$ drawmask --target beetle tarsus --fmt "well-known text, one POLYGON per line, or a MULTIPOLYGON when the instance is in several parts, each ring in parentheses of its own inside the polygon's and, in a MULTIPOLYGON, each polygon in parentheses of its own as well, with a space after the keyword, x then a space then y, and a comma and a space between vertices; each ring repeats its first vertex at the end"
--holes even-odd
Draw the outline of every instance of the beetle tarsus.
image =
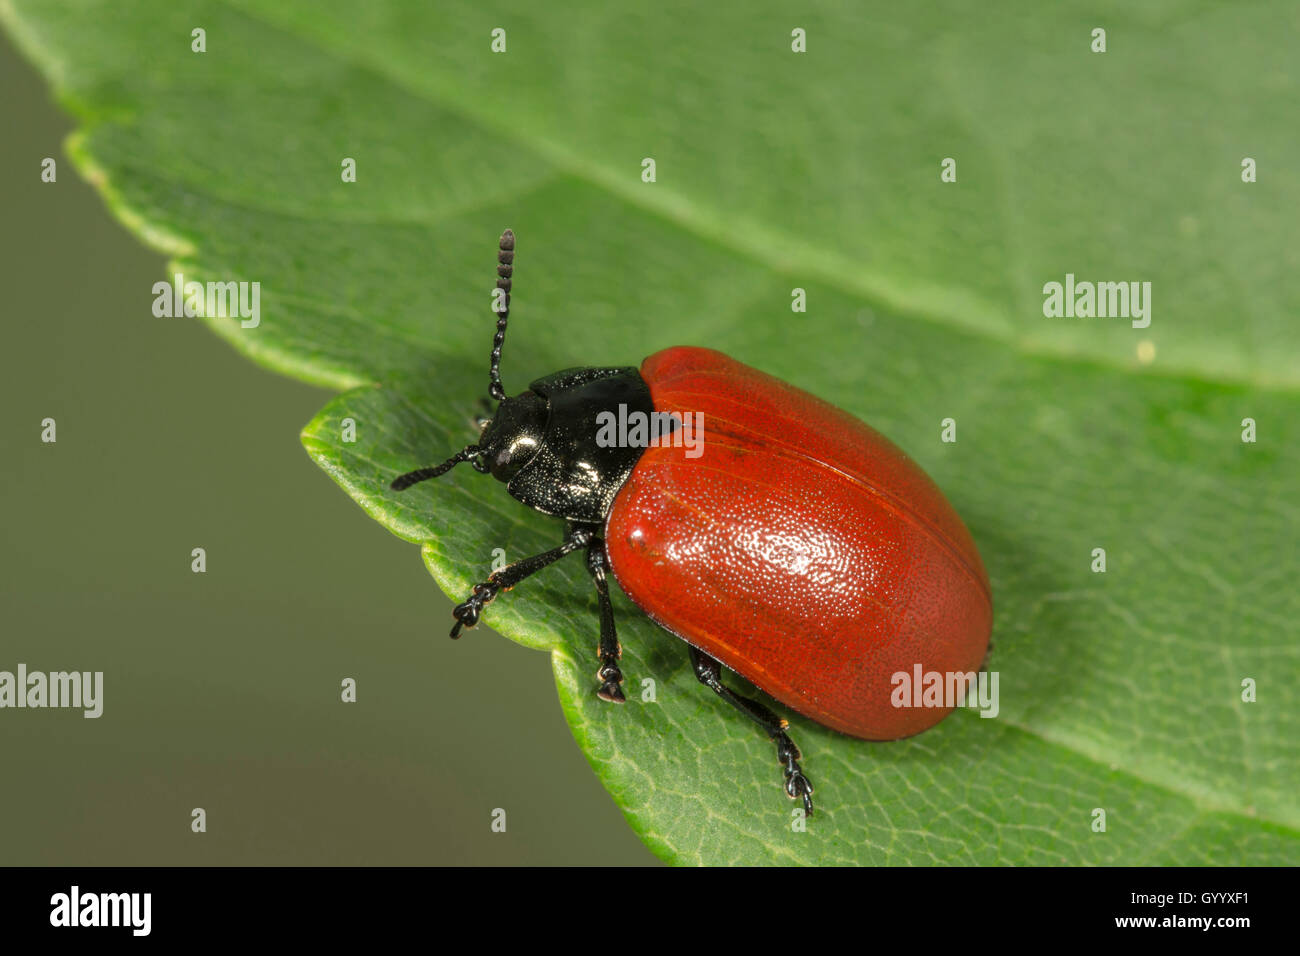
POLYGON ((802 756, 797 746, 789 736, 783 731, 773 736, 777 749, 778 762, 784 767, 786 793, 791 799, 802 798, 805 817, 813 815, 813 804, 811 798, 814 788, 798 763, 802 756))
POLYGON ((608 702, 617 703, 624 703, 626 699, 621 688, 623 677, 621 671, 613 661, 602 658, 602 665, 596 675, 598 680, 602 681, 602 687, 596 692, 599 698, 608 702))
POLYGON ((453 639, 458 639, 463 627, 472 628, 477 624, 485 606, 495 598, 502 586, 490 580, 474 586, 471 597, 453 609, 453 615, 457 622, 452 628, 449 636, 453 639))
POLYGON ((623 680, 623 675, 617 663, 621 655, 607 582, 608 560, 603 539, 593 535, 590 539, 587 552, 587 566, 597 592, 600 617, 600 639, 597 652, 601 665, 595 677, 602 682, 597 694, 600 699, 614 703, 624 703, 626 699, 620 685, 623 680))

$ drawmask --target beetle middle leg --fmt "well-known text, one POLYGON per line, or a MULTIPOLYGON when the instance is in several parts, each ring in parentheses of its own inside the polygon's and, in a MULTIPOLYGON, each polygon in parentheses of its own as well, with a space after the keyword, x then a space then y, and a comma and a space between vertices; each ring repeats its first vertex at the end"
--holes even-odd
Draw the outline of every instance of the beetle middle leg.
POLYGON ((490 575, 487 581, 474 585, 471 596, 453 609, 453 616, 457 619, 449 635, 454 639, 458 638, 463 627, 474 627, 478 622, 484 607, 494 599, 501 590, 508 590, 521 581, 574 551, 587 546, 593 537, 590 529, 572 524, 564 543, 553 549, 516 562, 490 575))
POLYGON ((813 815, 812 784, 804 774, 798 762, 801 757, 800 751, 786 732, 789 724, 758 701, 738 695, 723 684, 721 678, 721 663, 692 645, 688 645, 695 674, 699 681, 710 688, 739 711, 756 722, 776 745, 778 762, 783 765, 785 777, 785 789, 789 798, 801 798, 806 816, 813 815))
POLYGON ((626 702, 620 685, 624 677, 617 663, 621 654, 607 581, 608 560, 603 538, 593 537, 587 551, 587 565, 596 589, 600 612, 600 638, 598 648, 600 664, 596 677, 602 682, 596 696, 604 700, 617 703, 626 702))

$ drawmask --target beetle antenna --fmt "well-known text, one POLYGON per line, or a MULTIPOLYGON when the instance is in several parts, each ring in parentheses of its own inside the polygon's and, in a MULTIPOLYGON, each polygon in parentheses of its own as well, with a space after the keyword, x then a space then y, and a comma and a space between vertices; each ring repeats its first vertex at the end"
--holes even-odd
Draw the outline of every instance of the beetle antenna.
POLYGON ((482 453, 477 445, 469 445, 439 465, 421 468, 402 475, 392 481, 390 487, 396 491, 402 491, 417 483, 440 476, 459 464, 474 459, 482 453))
POLYGON ((515 241, 513 230, 508 229, 500 236, 497 273, 497 289, 502 290, 502 294, 495 298, 493 307, 497 314, 497 323, 491 355, 489 392, 492 398, 499 402, 505 400, 506 393, 502 385, 499 371, 502 347, 507 327, 512 281, 515 241))

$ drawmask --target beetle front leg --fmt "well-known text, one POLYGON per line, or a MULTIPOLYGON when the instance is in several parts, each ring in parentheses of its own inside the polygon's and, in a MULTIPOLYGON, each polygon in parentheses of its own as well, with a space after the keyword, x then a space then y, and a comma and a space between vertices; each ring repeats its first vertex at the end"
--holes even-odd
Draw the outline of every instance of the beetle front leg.
POLYGON ((514 563, 492 574, 487 581, 474 585, 471 596, 464 602, 456 606, 452 611, 457 623, 451 628, 450 637, 457 640, 463 627, 474 627, 478 622, 485 606, 491 602, 501 590, 508 590, 529 576, 553 563, 573 551, 588 545, 592 537, 591 530, 572 525, 563 544, 553 549, 514 563))
POLYGON ((721 681, 721 663, 696 647, 688 645, 693 666, 697 679, 759 725, 776 745, 778 761, 783 765, 787 795, 792 799, 801 798, 806 816, 813 816, 812 786, 798 762, 801 757, 800 751, 786 732, 788 723, 759 702, 739 695, 727 688, 721 681))
POLYGON ((607 581, 608 560, 604 540, 594 536, 587 550, 587 565, 597 592, 600 615, 600 638, 598 648, 600 666, 596 676, 602 683, 596 695, 606 701, 618 703, 626 702, 620 685, 624 677, 617 663, 621 654, 621 648, 617 639, 616 629, 607 581))

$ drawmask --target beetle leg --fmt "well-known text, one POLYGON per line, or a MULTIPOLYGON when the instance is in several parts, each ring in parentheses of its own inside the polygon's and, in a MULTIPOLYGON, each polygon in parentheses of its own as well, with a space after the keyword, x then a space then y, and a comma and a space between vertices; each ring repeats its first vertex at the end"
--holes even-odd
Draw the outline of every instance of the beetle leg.
POLYGON ((484 607, 494 599, 501 590, 508 590, 532 574, 546 567, 570 553, 589 544, 593 533, 588 529, 572 525, 563 544, 553 549, 516 562, 492 574, 487 581, 474 585, 471 596, 464 602, 456 606, 453 611, 456 622, 449 635, 454 639, 459 638, 462 627, 474 627, 478 622, 484 607))
POLYGON ((778 717, 764 705, 755 700, 738 695, 723 684, 721 678, 721 666, 718 661, 696 647, 688 645, 695 674, 698 680, 759 725, 776 745, 778 762, 784 766, 785 790, 790 798, 801 798, 806 816, 813 815, 812 784, 804 774, 798 762, 801 757, 800 751, 786 732, 788 722, 778 717))
POLYGON ((622 651, 617 639, 614 616, 606 576, 608 561, 603 539, 593 536, 587 551, 587 565, 596 589, 600 613, 600 639, 598 647, 600 665, 596 676, 602 682, 597 694, 603 700, 618 703, 626 702, 621 687, 623 676, 617 663, 622 651))

